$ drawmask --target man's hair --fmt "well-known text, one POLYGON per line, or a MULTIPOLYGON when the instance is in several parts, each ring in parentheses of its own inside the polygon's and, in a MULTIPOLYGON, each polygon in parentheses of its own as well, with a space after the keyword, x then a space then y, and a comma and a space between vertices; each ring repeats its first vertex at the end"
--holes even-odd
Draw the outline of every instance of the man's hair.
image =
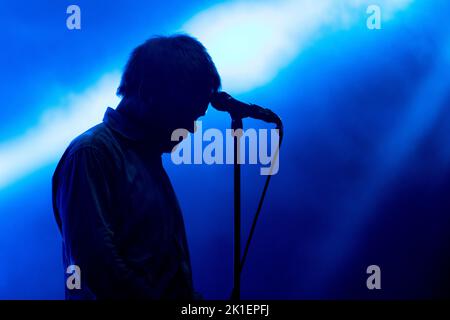
POLYGON ((221 84, 220 77, 210 56, 203 45, 193 37, 183 34, 179 35, 153 37, 134 49, 126 65, 117 94, 124 97, 136 97, 146 101, 152 101, 158 103, 181 102, 185 94, 203 97, 208 96, 218 90, 221 84))

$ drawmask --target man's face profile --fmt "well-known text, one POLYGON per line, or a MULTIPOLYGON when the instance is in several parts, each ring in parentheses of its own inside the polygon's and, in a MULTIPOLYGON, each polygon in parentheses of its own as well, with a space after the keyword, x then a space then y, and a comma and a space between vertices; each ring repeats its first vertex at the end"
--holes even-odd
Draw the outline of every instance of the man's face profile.
POLYGON ((160 122, 158 126, 160 126, 160 136, 163 152, 171 152, 176 145, 182 142, 188 135, 184 136, 178 141, 174 141, 171 139, 173 131, 180 129, 184 129, 191 133, 195 133, 196 127, 195 122, 206 113, 209 103, 209 96, 206 95, 200 98, 193 96, 183 96, 186 98, 182 101, 178 102, 176 106, 167 106, 165 109, 169 112, 164 112, 161 116, 160 122))

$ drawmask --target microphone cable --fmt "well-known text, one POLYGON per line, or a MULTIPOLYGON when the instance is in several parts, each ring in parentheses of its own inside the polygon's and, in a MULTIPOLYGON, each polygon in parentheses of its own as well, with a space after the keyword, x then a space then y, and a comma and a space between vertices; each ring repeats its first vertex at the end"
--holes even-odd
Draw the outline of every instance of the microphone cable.
MULTIPOLYGON (((247 239, 242 259, 240 260, 240 264, 239 277, 241 276, 245 263, 248 253, 251 241, 253 237, 256 226, 265 198, 267 191, 272 175, 273 168, 273 164, 277 161, 283 138, 284 134, 283 124, 280 122, 277 127, 279 134, 279 143, 274 155, 271 167, 268 175, 265 182, 263 190, 261 194, 256 212, 254 216, 252 224, 249 235, 247 239)), ((235 287, 233 288, 230 300, 234 295, 235 287)))

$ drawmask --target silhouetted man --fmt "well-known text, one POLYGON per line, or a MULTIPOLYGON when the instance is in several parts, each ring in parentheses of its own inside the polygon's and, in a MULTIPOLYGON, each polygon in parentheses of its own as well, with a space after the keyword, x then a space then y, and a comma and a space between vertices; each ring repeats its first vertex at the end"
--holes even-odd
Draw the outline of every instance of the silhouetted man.
POLYGON ((107 108, 103 121, 79 136, 68 147, 58 165, 53 177, 53 204, 55 216, 63 238, 63 252, 64 266, 76 265, 80 268, 81 289, 66 289, 66 299, 111 299, 133 298, 156 299, 194 299, 190 260, 183 219, 174 191, 161 163, 161 153, 170 152, 177 143, 171 141, 171 133, 178 128, 184 128, 193 133, 195 120, 206 112, 210 98, 220 87, 220 78, 213 62, 201 43, 185 34, 168 37, 154 37, 134 50, 125 68, 118 91, 122 99, 116 109, 107 108))

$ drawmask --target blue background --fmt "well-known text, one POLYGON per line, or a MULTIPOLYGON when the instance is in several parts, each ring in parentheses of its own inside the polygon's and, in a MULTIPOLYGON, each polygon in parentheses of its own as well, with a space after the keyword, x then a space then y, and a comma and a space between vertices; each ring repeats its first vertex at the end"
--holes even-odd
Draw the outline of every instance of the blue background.
MULTIPOLYGON (((313 40, 268 83, 237 94, 240 98, 270 107, 283 118, 286 132, 278 174, 273 177, 242 278, 242 298, 301 299, 359 298, 370 299, 450 297, 450 291, 450 71, 450 2, 441 0, 416 1, 382 24, 382 30, 367 30, 365 9, 351 27, 333 30, 313 40), (372 264, 381 266, 382 290, 366 289, 366 267, 372 264)), ((2 38, 0 57, 1 78, 0 145, 24 133, 45 110, 68 92, 84 91, 105 72, 122 68, 132 48, 154 34, 170 34, 197 13, 221 1, 88 1, 78 0, 82 13, 82 30, 70 31, 65 26, 67 1, 2 1, 0 5, 0 27, 2 38)), ((51 176, 57 162, 57 157, 0 188, 0 299, 63 299, 64 286, 60 238, 51 208, 51 176)), ((196 287, 208 299, 228 298, 232 281, 232 166, 174 166, 165 155, 165 164, 178 195, 185 217, 196 287)), ((244 236, 248 231, 264 181, 256 165, 243 168, 244 236)), ((228 128, 228 116, 212 110, 204 118, 204 127, 228 128)), ((244 127, 266 127, 254 121, 245 120, 244 127)))

